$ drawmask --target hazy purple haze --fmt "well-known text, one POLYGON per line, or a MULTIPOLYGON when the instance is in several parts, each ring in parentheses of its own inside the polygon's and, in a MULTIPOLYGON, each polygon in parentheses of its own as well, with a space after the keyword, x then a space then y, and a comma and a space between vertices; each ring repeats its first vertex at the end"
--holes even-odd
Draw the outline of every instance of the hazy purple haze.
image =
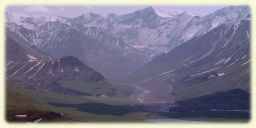
MULTIPOLYGON (((106 6, 86 6, 88 5, 83 6, 79 5, 80 6, 48 6, 36 5, 38 6, 32 5, 34 6, 10 6, 6 8, 6 11, 12 13, 27 16, 32 16, 51 15, 55 16, 58 15, 68 17, 74 17, 90 12, 98 13, 103 14, 113 13, 120 14, 125 14, 137 10, 145 8, 152 5, 138 6, 134 5, 106 6)), ((158 6, 160 5, 152 7, 163 10, 165 12, 169 13, 175 11, 186 11, 192 13, 192 14, 202 16, 213 12, 221 8, 226 7, 223 5, 207 5, 189 6, 179 5, 181 6, 176 5, 174 6, 170 5, 158 6)))

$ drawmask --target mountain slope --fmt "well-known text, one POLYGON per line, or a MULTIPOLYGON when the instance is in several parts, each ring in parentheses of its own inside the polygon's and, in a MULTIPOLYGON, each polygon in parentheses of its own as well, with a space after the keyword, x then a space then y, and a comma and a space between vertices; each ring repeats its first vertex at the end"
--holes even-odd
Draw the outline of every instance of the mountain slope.
POLYGON ((250 35, 250 19, 246 18, 235 23, 224 24, 216 28, 200 37, 196 37, 179 46, 170 52, 159 56, 142 68, 133 74, 132 79, 138 82, 151 83, 168 83, 174 86, 175 95, 178 100, 196 97, 216 92, 237 88, 241 88, 249 91, 250 71, 250 51, 249 47, 250 35))
POLYGON ((11 23, 13 22, 7 23, 7 29, 22 38, 28 42, 33 46, 56 58, 67 56, 73 56, 78 58, 92 67, 98 70, 108 77, 114 78, 120 76, 137 67, 143 63, 136 63, 144 57, 137 54, 138 51, 134 50, 134 48, 128 46, 121 40, 113 36, 104 30, 96 27, 84 27, 80 25, 76 24, 69 25, 58 20, 56 21, 48 21, 40 22, 40 24, 32 29, 30 29, 11 23), (127 64, 127 68, 123 68, 122 65, 124 65, 127 64))
POLYGON ((30 46, 23 40, 18 37, 14 34, 8 31, 6 40, 7 46, 7 58, 6 73, 7 81, 11 83, 35 90, 40 91, 52 92, 68 94, 77 95, 92 95, 96 92, 90 90, 90 88, 99 88, 96 94, 106 94, 108 95, 113 94, 114 89, 107 82, 103 75, 102 75, 86 65, 76 58, 71 56, 63 57, 59 59, 53 59, 45 55, 39 51, 34 48, 30 46), (88 90, 80 90, 70 84, 63 86, 63 84, 68 81, 85 82, 90 83, 90 85, 84 84, 88 90))

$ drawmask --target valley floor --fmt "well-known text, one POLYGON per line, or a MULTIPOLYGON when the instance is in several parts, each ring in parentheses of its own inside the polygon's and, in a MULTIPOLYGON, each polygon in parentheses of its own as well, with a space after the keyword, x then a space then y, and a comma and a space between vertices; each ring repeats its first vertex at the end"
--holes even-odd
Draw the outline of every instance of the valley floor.
MULTIPOLYGON (((175 108, 176 104, 170 103, 147 104, 149 103, 146 99, 151 92, 147 90, 148 88, 139 87, 135 85, 132 86, 136 89, 129 98, 121 97, 88 97, 65 95, 45 92, 43 93, 37 92, 19 87, 14 85, 8 85, 7 90, 7 111, 6 120, 14 122, 37 122, 64 121, 81 122, 114 122, 118 121, 127 122, 162 122, 191 123, 214 122, 237 121, 246 122, 250 118, 249 111, 224 111, 220 109, 215 109, 215 111, 196 111, 188 105, 191 101, 186 101, 182 102, 183 106, 181 106, 176 110, 169 111, 170 105, 175 108)), ((244 92, 236 91, 240 96, 244 96, 244 92)), ((196 100, 195 103, 198 103, 199 108, 201 104, 196 100)))

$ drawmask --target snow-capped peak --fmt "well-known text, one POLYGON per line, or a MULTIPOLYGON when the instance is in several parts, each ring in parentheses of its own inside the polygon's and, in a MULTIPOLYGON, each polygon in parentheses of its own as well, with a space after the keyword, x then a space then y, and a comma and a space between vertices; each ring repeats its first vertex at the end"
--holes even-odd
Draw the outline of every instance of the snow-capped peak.
POLYGON ((193 16, 195 15, 191 13, 186 11, 174 9, 169 9, 165 10, 155 7, 153 8, 156 14, 161 17, 174 17, 180 15, 188 15, 193 16))
POLYGON ((35 26, 37 26, 44 23, 49 22, 51 22, 58 21, 65 24, 71 24, 68 22, 68 18, 67 18, 60 16, 41 16, 29 17, 22 15, 21 15, 14 13, 6 13, 6 22, 9 23, 13 23, 19 26, 21 26, 27 29, 30 29, 31 30, 35 28, 35 26))
POLYGON ((186 12, 182 10, 173 9, 169 9, 165 11, 167 12, 167 13, 172 16, 176 16, 180 14, 186 12))
POLYGON ((19 25, 23 23, 21 22, 24 22, 24 20, 26 17, 26 16, 14 13, 6 13, 6 22, 13 23, 15 23, 19 25))
POLYGON ((154 8, 156 14, 161 17, 171 17, 174 16, 167 13, 161 9, 157 8, 154 8))
POLYGON ((28 22, 29 21, 31 21, 30 17, 29 19, 26 15, 24 15, 17 13, 6 13, 6 22, 9 23, 13 23, 19 26, 21 26, 28 29, 33 29, 34 25, 28 22))
POLYGON ((191 17, 195 16, 195 15, 189 12, 185 11, 177 15, 182 16, 184 16, 182 17, 187 16, 191 17))
POLYGON ((46 21, 56 21, 61 20, 61 17, 49 16, 45 16, 42 18, 46 21))
POLYGON ((43 16, 39 17, 33 18, 33 22, 37 24, 43 24, 49 22, 61 22, 61 23, 70 25, 70 21, 69 23, 68 18, 61 16, 43 16))
POLYGON ((89 12, 90 13, 86 13, 80 16, 80 17, 87 18, 94 18, 102 16, 101 15, 101 14, 89 12))
POLYGON ((34 18, 37 19, 39 21, 44 22, 55 21, 66 22, 67 19, 65 17, 59 16, 41 16, 43 17, 34 18))

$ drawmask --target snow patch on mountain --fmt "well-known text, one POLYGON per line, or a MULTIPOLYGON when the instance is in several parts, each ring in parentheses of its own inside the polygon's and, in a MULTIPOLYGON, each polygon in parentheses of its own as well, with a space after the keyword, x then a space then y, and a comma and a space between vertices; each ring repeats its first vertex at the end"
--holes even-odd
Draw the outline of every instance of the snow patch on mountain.
POLYGON ((175 69, 173 69, 166 72, 164 72, 160 74, 158 75, 161 76, 169 74, 175 71, 175 69))
POLYGON ((154 10, 158 16, 166 18, 168 17, 169 18, 174 17, 182 13, 182 11, 178 10, 168 10, 168 12, 163 10, 159 8, 154 7, 154 10))
POLYGON ((196 76, 203 74, 208 73, 215 70, 220 68, 221 67, 216 67, 218 68, 215 68, 205 71, 197 73, 190 75, 191 77, 196 76))
MULTIPOLYGON (((15 25, 23 27, 29 29, 33 29, 34 27, 34 25, 30 23, 29 22, 30 18, 26 17, 22 16, 24 15, 20 15, 13 13, 14 14, 10 13, 6 13, 6 22, 8 23, 15 24, 15 25)), ((15 29, 12 27, 14 27, 13 24, 12 26, 9 26, 13 28, 11 29, 15 29)))
POLYGON ((28 60, 28 62, 33 62, 38 61, 38 58, 35 57, 31 55, 27 54, 28 60))

